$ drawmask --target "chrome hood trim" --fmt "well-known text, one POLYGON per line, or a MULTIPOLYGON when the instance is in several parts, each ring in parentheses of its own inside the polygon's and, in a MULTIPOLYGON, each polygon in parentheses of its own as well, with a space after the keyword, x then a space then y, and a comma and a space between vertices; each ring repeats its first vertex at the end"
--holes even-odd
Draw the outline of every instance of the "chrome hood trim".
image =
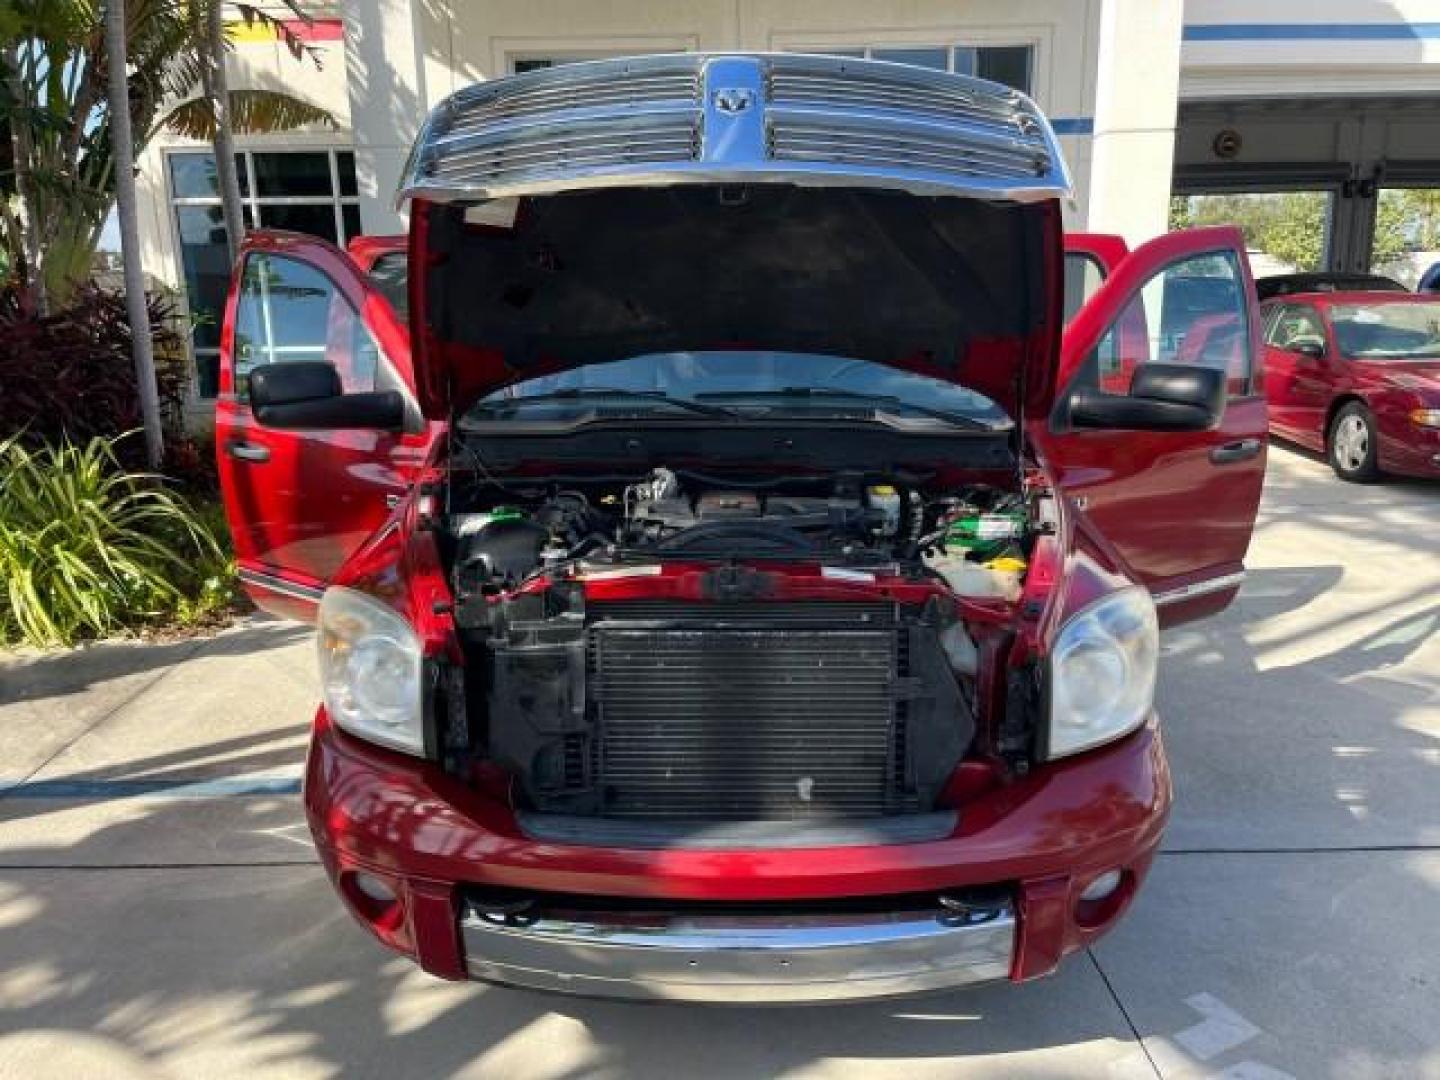
POLYGON ((403 173, 398 201, 470 202, 609 187, 638 187, 693 183, 788 183, 803 186, 872 187, 932 196, 950 195, 1020 203, 1070 196, 1070 176, 1050 123, 1026 95, 993 82, 887 62, 795 54, 701 54, 685 53, 577 63, 500 79, 461 90, 437 106, 423 126, 403 173))

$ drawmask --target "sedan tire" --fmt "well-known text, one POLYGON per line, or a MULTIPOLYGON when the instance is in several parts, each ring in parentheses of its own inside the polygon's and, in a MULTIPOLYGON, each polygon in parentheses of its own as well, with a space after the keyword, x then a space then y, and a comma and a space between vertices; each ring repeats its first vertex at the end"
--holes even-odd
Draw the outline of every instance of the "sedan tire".
POLYGON ((1374 416, 1363 403, 1352 401, 1340 409, 1333 419, 1327 437, 1327 457, 1334 471, 1342 480, 1360 483, 1372 482, 1380 476, 1377 459, 1378 451, 1378 440, 1374 416))

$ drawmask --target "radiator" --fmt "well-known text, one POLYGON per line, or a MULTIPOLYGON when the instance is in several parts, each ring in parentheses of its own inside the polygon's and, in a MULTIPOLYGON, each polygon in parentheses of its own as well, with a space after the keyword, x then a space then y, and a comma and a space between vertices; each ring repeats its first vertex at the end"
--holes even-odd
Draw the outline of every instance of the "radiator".
POLYGON ((602 816, 662 820, 826 819, 872 817, 912 810, 905 797, 906 703, 899 687, 907 675, 908 641, 891 604, 689 603, 646 601, 591 606, 587 636, 587 680, 594 725, 594 766, 602 816))

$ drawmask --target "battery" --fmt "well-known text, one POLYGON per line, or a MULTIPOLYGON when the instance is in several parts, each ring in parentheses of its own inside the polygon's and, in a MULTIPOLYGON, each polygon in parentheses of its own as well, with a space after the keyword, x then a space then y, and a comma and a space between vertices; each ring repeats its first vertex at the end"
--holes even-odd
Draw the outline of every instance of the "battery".
POLYGON ((964 551, 981 560, 992 558, 1004 551, 1025 535, 1026 517, 1024 511, 985 511, 962 509, 946 525, 944 544, 947 551, 954 552, 964 551))

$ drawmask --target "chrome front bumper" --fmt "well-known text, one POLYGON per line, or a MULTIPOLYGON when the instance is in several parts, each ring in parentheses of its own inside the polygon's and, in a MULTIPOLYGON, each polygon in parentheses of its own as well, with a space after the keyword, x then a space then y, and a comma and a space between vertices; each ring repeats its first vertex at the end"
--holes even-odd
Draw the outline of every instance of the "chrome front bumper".
POLYGON ((809 914, 694 914, 646 911, 504 913, 470 903, 463 909, 460 928, 469 975, 480 980, 543 990, 612 998, 741 1004, 828 1002, 903 995, 1003 979, 1010 971, 1017 933, 1013 907, 1008 901, 952 910, 939 904, 927 910, 809 914))

